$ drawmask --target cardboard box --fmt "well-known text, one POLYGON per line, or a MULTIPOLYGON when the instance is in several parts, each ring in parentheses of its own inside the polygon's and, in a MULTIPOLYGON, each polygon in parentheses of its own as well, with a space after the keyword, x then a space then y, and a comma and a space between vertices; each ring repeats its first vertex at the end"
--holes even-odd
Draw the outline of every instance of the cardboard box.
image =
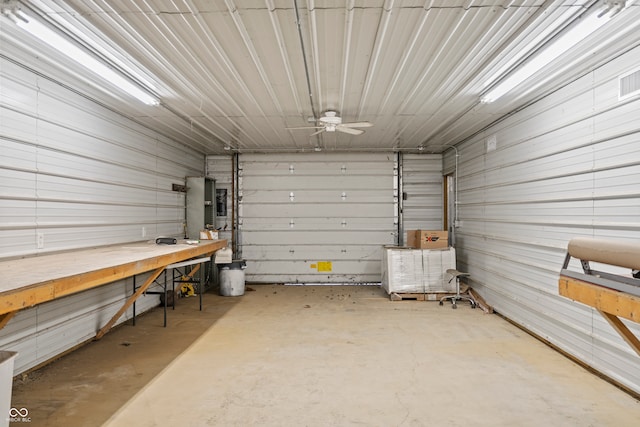
POLYGON ((448 248, 448 232, 440 230, 407 230, 407 246, 418 249, 441 249, 448 248))
POLYGON ((214 230, 201 230, 200 233, 200 240, 218 240, 218 231, 214 230))

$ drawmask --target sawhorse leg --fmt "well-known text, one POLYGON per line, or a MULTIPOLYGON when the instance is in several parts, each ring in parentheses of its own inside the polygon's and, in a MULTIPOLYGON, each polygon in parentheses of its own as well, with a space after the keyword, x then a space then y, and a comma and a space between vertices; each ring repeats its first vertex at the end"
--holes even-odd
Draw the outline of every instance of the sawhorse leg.
POLYGON ((125 303, 112 318, 104 327, 100 329, 96 335, 95 339, 98 340, 102 338, 122 315, 135 301, 138 297, 144 293, 147 289, 166 268, 163 266, 153 271, 153 272, 141 287, 139 288, 129 297, 125 303))

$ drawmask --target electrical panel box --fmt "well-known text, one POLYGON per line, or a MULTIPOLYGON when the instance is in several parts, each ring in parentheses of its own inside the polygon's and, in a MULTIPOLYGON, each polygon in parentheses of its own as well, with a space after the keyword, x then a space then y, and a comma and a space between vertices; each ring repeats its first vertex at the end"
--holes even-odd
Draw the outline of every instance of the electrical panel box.
POLYGON ((206 229, 215 229, 216 208, 215 197, 215 182, 213 179, 204 177, 186 177, 186 238, 197 240, 200 238, 200 231, 206 229))

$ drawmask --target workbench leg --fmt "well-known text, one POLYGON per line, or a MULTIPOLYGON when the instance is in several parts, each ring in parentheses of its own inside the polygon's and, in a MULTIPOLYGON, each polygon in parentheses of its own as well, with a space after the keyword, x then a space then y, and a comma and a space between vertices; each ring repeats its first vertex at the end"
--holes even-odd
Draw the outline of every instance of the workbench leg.
POLYGON ((129 297, 123 306, 102 329, 100 329, 96 335, 95 339, 98 340, 102 338, 129 307, 135 302, 138 297, 144 293, 147 289, 159 276, 166 268, 163 266, 153 271, 153 272, 141 287, 137 289, 135 293, 129 297))
POLYGON ((640 341, 626 326, 617 316, 598 310, 602 315, 609 323, 622 337, 633 349, 640 357, 640 341))
POLYGON ((176 298, 175 286, 176 276, 176 271, 180 277, 180 273, 179 269, 175 269, 173 270, 172 271, 172 296, 173 294, 172 303, 172 310, 175 310, 176 298))
MULTIPOLYGON (((163 326, 166 327, 167 325, 167 301, 168 297, 167 292, 167 271, 165 268, 164 275, 164 285, 163 289, 164 295, 163 294, 164 308, 163 306, 164 313, 164 317, 163 326)), ((175 300, 175 295, 174 298, 175 300)))
POLYGON ((200 279, 198 284, 199 302, 199 311, 202 311, 202 296, 204 288, 205 285, 203 276, 203 272, 206 268, 201 268, 199 272, 199 275, 200 279))
MULTIPOLYGON (((136 305, 135 300, 132 307, 133 312, 132 313, 133 316, 132 321, 132 325, 135 326, 136 322, 136 305)), ((132 295, 133 294, 134 294, 136 290, 136 277, 134 274, 133 279, 132 295)))

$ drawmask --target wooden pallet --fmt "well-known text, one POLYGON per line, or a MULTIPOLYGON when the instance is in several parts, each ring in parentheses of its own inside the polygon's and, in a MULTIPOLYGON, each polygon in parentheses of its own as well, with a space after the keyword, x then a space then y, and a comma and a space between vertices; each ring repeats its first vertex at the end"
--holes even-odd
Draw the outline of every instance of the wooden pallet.
POLYGON ((413 300, 422 301, 438 301, 442 298, 446 296, 451 295, 450 293, 436 292, 438 293, 404 293, 392 292, 388 295, 391 301, 413 300))

